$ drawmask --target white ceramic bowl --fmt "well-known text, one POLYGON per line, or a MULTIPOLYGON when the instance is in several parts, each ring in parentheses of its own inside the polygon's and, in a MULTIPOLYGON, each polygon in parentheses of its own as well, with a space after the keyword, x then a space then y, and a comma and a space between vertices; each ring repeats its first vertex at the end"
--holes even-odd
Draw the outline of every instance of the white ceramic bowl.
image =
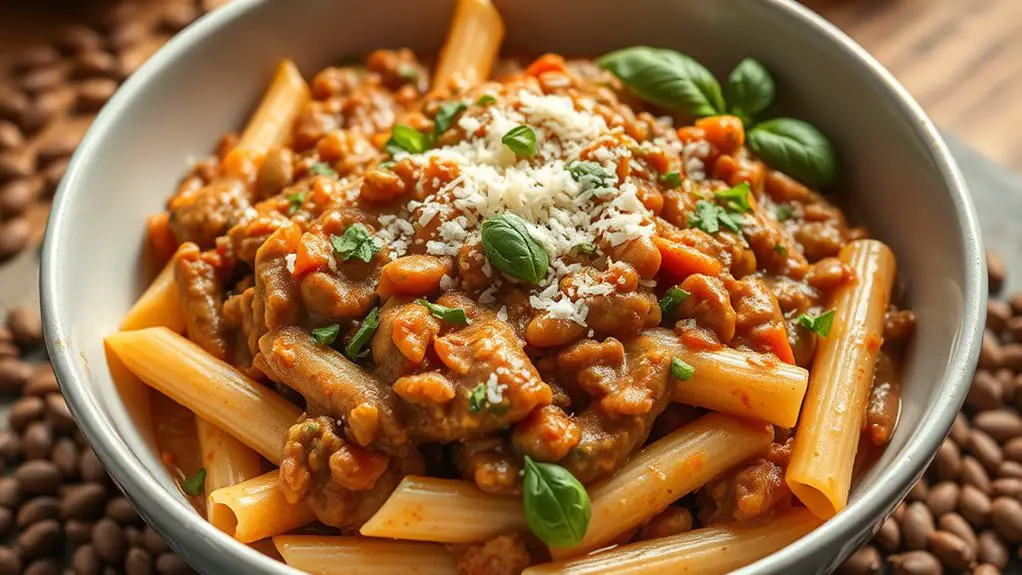
MULTIPOLYGON (((986 293, 983 257, 975 214, 959 172, 929 120, 894 79, 850 39, 800 5, 782 0, 558 0, 495 0, 507 23, 506 52, 533 55, 548 51, 577 55, 598 55, 623 46, 647 44, 679 49, 696 57, 720 77, 744 56, 755 56, 774 72, 783 110, 811 121, 831 137, 841 155, 846 203, 898 256, 907 305, 918 315, 918 330, 906 368, 901 419, 888 450, 854 490, 849 507, 834 519, 791 546, 744 569, 746 573, 810 573, 831 570, 872 533, 920 475, 949 428, 967 390, 979 347, 986 293)), ((194 567, 204 572, 221 574, 294 573, 291 569, 231 540, 201 519, 184 500, 125 409, 109 375, 102 344, 144 287, 140 264, 144 216, 160 210, 186 168, 186 157, 204 155, 224 132, 239 129, 265 87, 277 60, 292 56, 307 75, 350 54, 365 53, 374 48, 408 46, 423 54, 438 50, 452 11, 452 0, 302 0, 236 0, 200 20, 161 50, 122 87, 96 120, 73 159, 54 203, 43 255, 42 292, 48 347, 63 391, 80 425, 114 478, 144 515, 194 567)))

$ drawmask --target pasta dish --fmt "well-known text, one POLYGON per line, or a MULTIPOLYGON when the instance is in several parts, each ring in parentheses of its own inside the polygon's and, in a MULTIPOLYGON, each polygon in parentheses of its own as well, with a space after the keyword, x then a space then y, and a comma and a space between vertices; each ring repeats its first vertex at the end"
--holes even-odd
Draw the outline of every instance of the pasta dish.
POLYGON ((148 388, 157 447, 180 488, 215 527, 306 572, 387 574, 722 573, 753 562, 800 538, 845 507, 852 484, 889 441, 899 412, 899 363, 914 326, 913 314, 892 305, 897 261, 889 248, 849 222, 827 193, 840 181, 836 151, 823 134, 807 122, 770 113, 776 89, 769 71, 749 57, 722 80, 681 52, 637 45, 584 61, 547 53, 534 60, 498 59, 504 24, 488 0, 461 0, 435 66, 405 49, 373 51, 358 62, 324 68, 307 80, 285 59, 241 135, 226 135, 212 157, 195 162, 162 211, 147 220, 147 246, 166 266, 106 341, 110 358, 148 388))

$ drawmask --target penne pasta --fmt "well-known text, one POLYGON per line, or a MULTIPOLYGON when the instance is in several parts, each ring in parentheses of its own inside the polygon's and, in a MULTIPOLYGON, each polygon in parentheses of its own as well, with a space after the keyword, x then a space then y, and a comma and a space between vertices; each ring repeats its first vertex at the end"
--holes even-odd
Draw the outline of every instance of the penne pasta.
POLYGON ((290 60, 283 60, 279 65, 270 86, 235 146, 224 160, 224 166, 228 176, 251 176, 251 162, 259 162, 270 148, 281 145, 286 142, 295 121, 304 106, 310 98, 310 90, 295 64, 290 60))
POLYGON ((591 505, 591 519, 584 538, 578 545, 566 548, 551 548, 554 558, 572 557, 603 547, 614 541, 618 535, 638 526, 666 508, 669 504, 705 484, 714 477, 750 457, 766 450, 773 440, 773 430, 771 426, 717 413, 710 413, 683 427, 641 450, 611 477, 588 488, 591 505))
POLYGON ((786 428, 795 427, 807 386, 809 375, 807 370, 782 362, 771 356, 724 347, 712 350, 693 351, 686 348, 674 334, 666 330, 650 330, 649 334, 661 341, 695 370, 690 380, 674 383, 673 399, 679 402, 739 416, 763 421, 786 428))
POLYGON ((609 572, 618 575, 671 575, 682 573, 689 575, 717 575, 730 572, 764 557, 797 540, 818 526, 822 522, 806 509, 796 509, 765 522, 743 527, 720 526, 703 528, 672 536, 635 543, 590 556, 538 565, 524 570, 522 575, 601 575, 609 572))
POLYGON ((206 470, 205 483, 205 492, 207 496, 216 490, 243 482, 260 475, 262 470, 262 457, 257 453, 233 437, 201 417, 196 417, 197 435, 202 457, 202 466, 206 470))
POLYGON ((289 504, 278 487, 279 470, 275 470, 244 482, 215 490, 208 497, 207 518, 216 528, 244 543, 249 543, 303 526, 315 520, 315 514, 304 504, 289 504))
POLYGON ((130 370, 143 381, 222 429, 275 464, 279 464, 287 431, 302 412, 270 389, 251 380, 232 366, 207 354, 200 347, 166 328, 157 327, 142 330, 120 332, 107 336, 106 342, 130 370))
POLYGON ((441 50, 433 81, 433 89, 443 90, 450 87, 453 82, 461 86, 472 86, 487 79, 497 57, 504 34, 504 26, 500 16, 490 0, 458 0, 445 44, 441 50))
POLYGON ((287 564, 307 573, 319 575, 454 575, 458 573, 454 559, 449 551, 440 545, 419 543, 374 540, 360 537, 301 535, 283 535, 272 538, 274 543, 287 564))
POLYGON ((502 533, 526 529, 522 500, 518 497, 506 497, 487 494, 466 481, 409 476, 402 481, 376 514, 361 527, 360 533, 366 536, 446 543, 463 543, 486 540, 502 533))
MULTIPOLYGON (((175 258, 172 258, 166 265, 142 295, 131 308, 119 327, 126 331, 162 326, 181 334, 185 329, 185 318, 174 276, 174 270, 175 258)), ((178 252, 185 246, 180 246, 178 252)))
POLYGON ((811 374, 808 391, 795 439, 791 460, 786 473, 786 480, 793 493, 816 515, 826 519, 843 509, 847 501, 865 407, 882 338, 885 314, 889 301, 896 270, 895 258, 887 246, 876 240, 858 240, 847 245, 840 251, 840 259, 853 271, 855 280, 838 288, 834 293, 831 307, 835 313, 829 336, 820 339, 811 374))

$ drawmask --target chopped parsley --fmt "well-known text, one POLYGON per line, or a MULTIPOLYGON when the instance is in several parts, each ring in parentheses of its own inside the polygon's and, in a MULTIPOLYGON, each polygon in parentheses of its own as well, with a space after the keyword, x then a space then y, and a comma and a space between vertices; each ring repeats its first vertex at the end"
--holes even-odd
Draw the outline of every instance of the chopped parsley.
POLYGON ((371 352, 366 348, 379 325, 379 308, 375 307, 366 315, 359 328, 346 345, 344 349, 344 354, 351 360, 356 362, 365 357, 371 352))
POLYGON ((196 474, 186 479, 183 485, 183 489, 186 494, 193 496, 201 496, 204 491, 205 478, 207 473, 205 468, 200 468, 196 473, 196 474))
POLYGON ((689 364, 677 357, 673 357, 671 363, 671 367, 670 369, 672 377, 680 381, 687 381, 695 374, 695 368, 689 364))
POLYGON ((432 315, 448 323, 462 325, 467 325, 471 323, 463 308, 453 308, 433 303, 421 298, 415 300, 415 303, 426 307, 432 315))
POLYGON ((287 213, 290 216, 295 214, 302 207, 305 197, 305 192, 296 192, 286 196, 289 205, 287 213))
POLYGON ((811 330, 818 335, 824 337, 828 336, 832 327, 835 315, 834 310, 829 310, 816 317, 803 313, 796 318, 796 323, 811 330))
POLYGON ((413 65, 409 64, 401 64, 398 69, 398 74, 402 79, 411 81, 417 79, 419 75, 418 71, 413 65))
POLYGON ((602 187, 608 187, 612 182, 616 180, 616 175, 598 163, 589 161, 575 161, 566 166, 566 168, 574 180, 581 183, 590 183, 602 187))
POLYGON ((380 248, 376 244, 368 230, 364 225, 356 223, 348 227, 341 236, 332 235, 331 240, 336 254, 346 261, 355 258, 367 263, 371 261, 380 248))
POLYGON ((456 117, 468 107, 464 102, 457 101, 455 102, 446 102, 441 104, 434 119, 435 124, 434 131, 434 136, 437 137, 450 128, 453 124, 456 117))
POLYGON ((310 168, 310 172, 318 175, 334 177, 338 176, 337 172, 328 164, 324 162, 315 162, 310 168))
POLYGON ((662 314, 662 318, 669 321, 673 318, 678 306, 688 298, 691 294, 687 291, 677 286, 670 287, 663 297, 659 300, 659 304, 662 314))
POLYGON ((485 106, 492 103, 496 102, 496 98, 493 96, 488 94, 484 94, 478 98, 478 100, 474 103, 479 106, 485 106))
POLYGON ((729 212, 717 205, 705 200, 699 200, 696 204, 694 213, 689 216, 688 223, 690 227, 696 227, 707 233, 712 235, 718 233, 722 226, 735 233, 741 233, 740 214, 729 212))
POLYGON ((470 412, 475 413, 479 412, 487 406, 486 393, 486 385, 483 383, 479 383, 470 393, 468 399, 470 412))
POLYGON ((581 243, 576 245, 571 248, 570 252, 577 255, 581 255, 590 256, 595 254, 597 250, 597 246, 595 244, 586 242, 588 243, 581 243))
POLYGON ((339 324, 331 324, 329 325, 313 329, 309 332, 318 345, 325 346, 329 346, 333 344, 339 334, 340 328, 339 324))
POLYGON ((775 210, 775 217, 779 222, 783 222, 788 220, 793 217, 793 213, 789 205, 778 205, 775 210))
POLYGON ((532 128, 526 125, 520 125, 513 128, 503 135, 501 142, 519 157, 533 158, 536 153, 536 135, 532 128))
POLYGON ((722 201, 726 207, 735 212, 744 213, 751 211, 750 199, 750 189, 747 183, 743 182, 727 190, 715 192, 714 196, 718 201, 722 201))
POLYGON ((662 175, 660 178, 660 181, 666 184, 671 188, 676 188, 680 186, 682 182, 681 173, 677 171, 673 171, 662 175))
POLYGON ((391 137, 388 141, 385 146, 386 151, 393 156, 402 151, 412 154, 424 152, 428 150, 432 142, 431 138, 408 125, 402 124, 398 124, 393 127, 391 137))
POLYGON ((786 255, 788 250, 786 246, 778 241, 773 248, 774 252, 780 255, 786 255))

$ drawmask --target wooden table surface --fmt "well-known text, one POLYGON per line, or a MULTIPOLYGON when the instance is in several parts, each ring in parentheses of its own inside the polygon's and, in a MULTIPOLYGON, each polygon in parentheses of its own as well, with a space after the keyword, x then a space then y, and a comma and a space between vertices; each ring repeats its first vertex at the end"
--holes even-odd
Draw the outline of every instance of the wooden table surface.
MULTIPOLYGON (((1017 174, 1022 175, 1022 79, 1022 0, 805 0, 806 4, 838 25, 875 55, 914 95, 937 123, 1017 174)), ((18 48, 46 39, 64 23, 86 17, 93 2, 82 0, 0 0, 0 60, 18 48)), ((142 4, 153 4, 161 0, 134 0, 142 4)))

